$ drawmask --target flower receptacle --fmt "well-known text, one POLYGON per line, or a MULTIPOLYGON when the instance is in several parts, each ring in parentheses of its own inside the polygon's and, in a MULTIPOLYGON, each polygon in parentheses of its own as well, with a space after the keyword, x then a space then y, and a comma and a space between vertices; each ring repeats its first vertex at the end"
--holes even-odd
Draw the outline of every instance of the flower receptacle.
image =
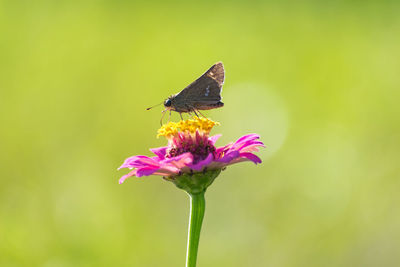
POLYGON ((206 191, 207 188, 212 184, 215 179, 220 173, 222 169, 216 169, 214 170, 210 170, 201 172, 189 173, 182 174, 177 176, 169 177, 164 177, 165 180, 173 182, 177 187, 184 190, 191 195, 194 194, 198 194, 206 191))

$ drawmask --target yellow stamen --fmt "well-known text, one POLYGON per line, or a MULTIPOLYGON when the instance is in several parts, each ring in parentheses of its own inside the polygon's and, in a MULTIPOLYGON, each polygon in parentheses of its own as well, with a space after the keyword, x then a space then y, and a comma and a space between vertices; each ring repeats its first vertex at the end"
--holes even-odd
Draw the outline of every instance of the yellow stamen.
POLYGON ((219 125, 219 123, 206 118, 195 117, 194 119, 189 119, 184 121, 182 120, 176 123, 174 122, 170 122, 162 126, 158 131, 157 137, 163 136, 167 138, 170 137, 174 136, 179 132, 188 132, 192 134, 196 132, 197 129, 200 133, 203 133, 208 134, 215 125, 219 125))

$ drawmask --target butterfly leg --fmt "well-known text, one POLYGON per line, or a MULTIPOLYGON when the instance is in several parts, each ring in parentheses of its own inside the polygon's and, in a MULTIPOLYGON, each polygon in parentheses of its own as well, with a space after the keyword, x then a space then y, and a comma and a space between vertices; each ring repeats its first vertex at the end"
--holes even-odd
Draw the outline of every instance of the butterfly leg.
POLYGON ((171 109, 169 112, 168 124, 170 122, 171 116, 171 109))
POLYGON ((200 111, 201 110, 197 110, 198 113, 199 111, 199 114, 203 116, 205 118, 207 117, 203 115, 200 111))
POLYGON ((199 116, 196 111, 196 110, 193 106, 187 105, 186 106, 186 107, 189 113, 191 112, 195 112, 194 113, 198 118, 199 116))
POLYGON ((194 108, 193 111, 198 118, 199 116, 194 108))
POLYGON ((163 117, 164 119, 166 109, 162 111, 162 116, 160 120, 160 124, 162 127, 163 123, 163 117))
POLYGON ((193 108, 194 109, 192 109, 196 116, 199 117, 201 117, 197 114, 199 113, 202 117, 206 118, 206 116, 205 116, 200 112, 201 111, 197 109, 197 110, 193 108))
POLYGON ((181 118, 181 120, 183 120, 182 113, 180 111, 179 114, 181 118))

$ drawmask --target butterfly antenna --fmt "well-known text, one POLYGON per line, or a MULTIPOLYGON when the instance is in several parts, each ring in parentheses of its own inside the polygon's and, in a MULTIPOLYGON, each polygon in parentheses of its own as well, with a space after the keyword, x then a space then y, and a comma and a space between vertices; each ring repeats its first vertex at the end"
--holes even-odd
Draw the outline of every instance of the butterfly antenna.
POLYGON ((164 103, 164 101, 160 103, 151 107, 145 109, 148 110, 149 110, 164 103))

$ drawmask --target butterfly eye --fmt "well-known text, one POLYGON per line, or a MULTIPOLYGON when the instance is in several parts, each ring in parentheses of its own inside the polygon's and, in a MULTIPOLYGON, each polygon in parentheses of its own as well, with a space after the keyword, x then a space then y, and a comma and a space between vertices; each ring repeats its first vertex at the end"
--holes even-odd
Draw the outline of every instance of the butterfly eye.
POLYGON ((170 107, 171 105, 171 100, 169 99, 167 99, 164 104, 165 107, 170 107))

